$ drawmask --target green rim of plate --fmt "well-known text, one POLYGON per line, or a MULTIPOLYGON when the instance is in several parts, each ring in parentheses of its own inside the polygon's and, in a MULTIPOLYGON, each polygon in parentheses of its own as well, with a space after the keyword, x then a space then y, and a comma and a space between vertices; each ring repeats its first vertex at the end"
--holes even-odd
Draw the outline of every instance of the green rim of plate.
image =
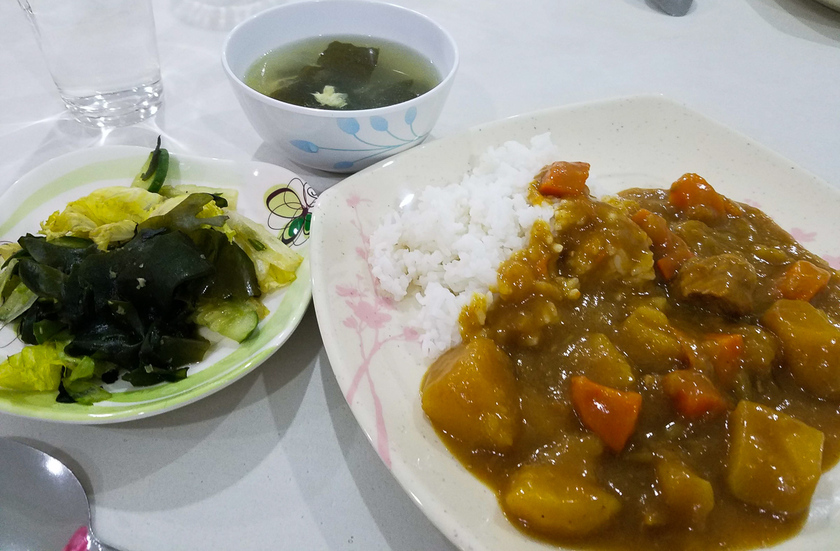
MULTIPOLYGON (((305 257, 297 272, 295 281, 285 289, 281 301, 259 325, 255 334, 228 354, 181 381, 114 393, 111 399, 89 406, 55 402, 56 392, 24 392, 0 389, 0 411, 22 416, 44 419, 58 422, 91 424, 125 421, 160 413, 185 405, 222 388, 242 377, 271 356, 297 327, 310 301, 311 287, 307 245, 294 248, 305 257)), ((0 235, 4 235, 24 220, 37 208, 57 195, 101 180, 122 179, 130 182, 149 153, 145 148, 120 148, 126 156, 93 162, 68 172, 37 188, 18 205, 11 216, 0 225, 0 235)), ((201 183, 211 183, 202 165, 229 162, 212 159, 189 158, 190 162, 200 167, 201 183)), ((236 182, 224 182, 224 186, 238 189, 240 193, 248 191, 245 186, 236 182)), ((189 168, 185 171, 177 169, 178 178, 190 172, 189 168)))

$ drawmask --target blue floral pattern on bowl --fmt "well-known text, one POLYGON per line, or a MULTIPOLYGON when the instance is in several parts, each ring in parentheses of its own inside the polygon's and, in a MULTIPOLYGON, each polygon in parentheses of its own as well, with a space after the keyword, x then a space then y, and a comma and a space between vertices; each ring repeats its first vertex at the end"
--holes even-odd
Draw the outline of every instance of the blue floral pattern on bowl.
POLYGON ((371 116, 368 122, 378 140, 366 139, 359 135, 362 131, 362 126, 357 118, 351 117, 337 119, 337 125, 341 131, 353 137, 360 146, 351 148, 338 148, 319 145, 308 140, 290 140, 291 145, 307 153, 316 154, 321 151, 345 152, 358 155, 352 155, 350 159, 334 163, 333 168, 337 170, 346 170, 351 168, 356 164, 399 148, 407 147, 426 138, 429 133, 417 134, 414 128, 414 123, 417 117, 417 107, 411 106, 404 115, 405 128, 398 131, 392 130, 387 119, 380 116, 371 116))

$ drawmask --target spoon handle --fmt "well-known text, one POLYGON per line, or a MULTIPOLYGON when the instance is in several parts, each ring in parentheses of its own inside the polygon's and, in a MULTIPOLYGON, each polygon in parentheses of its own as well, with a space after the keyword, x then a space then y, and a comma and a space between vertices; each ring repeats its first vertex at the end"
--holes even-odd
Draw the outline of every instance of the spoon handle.
POLYGON ((97 540, 91 533, 88 546, 88 551, 118 551, 117 549, 107 545, 97 540))
POLYGON ((676 16, 678 17, 686 15, 691 6, 693 0, 654 0, 654 4, 667 14, 671 16, 676 16))

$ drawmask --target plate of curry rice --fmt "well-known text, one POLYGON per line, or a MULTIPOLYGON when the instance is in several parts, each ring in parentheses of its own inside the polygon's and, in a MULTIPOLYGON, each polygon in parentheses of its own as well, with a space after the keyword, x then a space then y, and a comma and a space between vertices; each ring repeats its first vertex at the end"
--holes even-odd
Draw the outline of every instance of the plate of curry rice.
POLYGON ((749 138, 661 96, 640 96, 558 108, 497 121, 420 147, 350 177, 321 195, 313 212, 311 258, 314 302, 327 355, 347 402, 384 464, 433 523, 460 549, 831 549, 840 536, 840 473, 834 466, 840 456, 840 257, 835 237, 840 231, 840 191, 749 138))

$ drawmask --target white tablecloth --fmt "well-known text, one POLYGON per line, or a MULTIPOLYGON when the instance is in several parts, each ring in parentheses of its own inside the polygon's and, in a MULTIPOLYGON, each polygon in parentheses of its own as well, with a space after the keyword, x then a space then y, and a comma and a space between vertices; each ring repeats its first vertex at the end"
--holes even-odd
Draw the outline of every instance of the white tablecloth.
MULTIPOLYGON (((0 435, 16 437, 56 454, 75 470, 92 496, 95 531, 104 541, 127 550, 334 549, 451 549, 450 545, 394 481, 357 426, 331 372, 312 307, 287 345, 257 370, 221 392, 167 414, 118 425, 70 426, 0 415, 0 435)), ((840 15, 811 0, 697 0, 687 16, 675 19, 658 12, 648 0, 394 0, 434 18, 450 31, 461 49, 461 70, 432 139, 442 138, 481 123, 547 107, 643 93, 661 93, 742 132, 840 188, 840 15)), ((219 61, 225 32, 212 20, 198 15, 202 0, 154 0, 166 102, 155 119, 133 127, 102 131, 81 126, 67 116, 38 51, 33 32, 15 1, 0 2, 0 191, 42 162, 70 151, 107 144, 152 145, 160 133, 170 150, 178 153, 242 160, 254 159, 286 166, 304 176, 320 192, 340 178, 298 167, 263 142, 251 128, 235 100, 219 61)))

